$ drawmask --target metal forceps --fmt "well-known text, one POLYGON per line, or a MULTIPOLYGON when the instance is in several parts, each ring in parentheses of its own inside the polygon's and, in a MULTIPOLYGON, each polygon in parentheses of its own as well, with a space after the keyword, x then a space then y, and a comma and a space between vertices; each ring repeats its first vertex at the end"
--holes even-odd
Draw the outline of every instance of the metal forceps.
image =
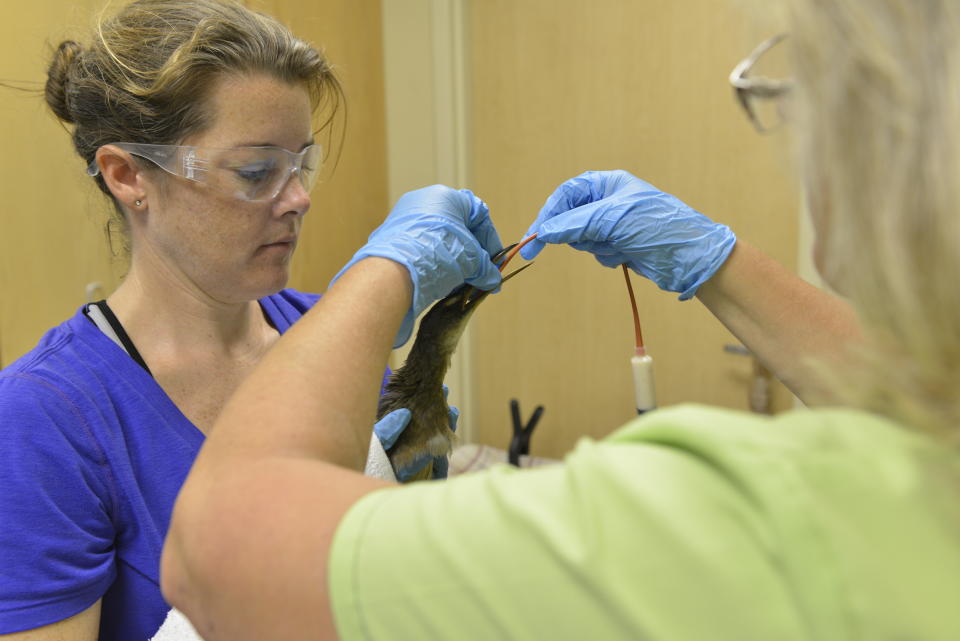
POLYGON ((542 416, 544 409, 542 405, 536 407, 529 421, 525 425, 521 419, 518 399, 511 399, 510 403, 513 429, 513 433, 508 452, 508 462, 512 465, 520 467, 520 455, 529 456, 529 445, 531 436, 534 429, 542 416))

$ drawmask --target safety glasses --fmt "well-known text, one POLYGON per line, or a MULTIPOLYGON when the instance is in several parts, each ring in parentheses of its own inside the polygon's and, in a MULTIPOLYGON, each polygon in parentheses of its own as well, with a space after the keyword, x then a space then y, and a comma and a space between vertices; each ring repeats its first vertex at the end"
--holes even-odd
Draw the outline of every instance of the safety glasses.
POLYGON ((743 108, 754 127, 761 133, 767 133, 779 127, 784 122, 783 98, 791 92, 794 83, 792 79, 772 79, 759 75, 751 75, 762 56, 772 48, 787 38, 787 34, 780 34, 760 44, 747 58, 740 62, 730 74, 729 80, 734 89, 738 101, 743 108))
MULTIPOLYGON (((120 142, 112 145, 151 162, 171 174, 200 183, 224 195, 246 201, 270 201, 277 197, 293 175, 297 174, 304 189, 309 192, 316 183, 322 159, 322 147, 317 144, 309 145, 298 153, 276 147, 207 148, 190 146, 129 143, 120 142)), ((95 160, 86 168, 89 176, 95 176, 100 172, 95 160)))

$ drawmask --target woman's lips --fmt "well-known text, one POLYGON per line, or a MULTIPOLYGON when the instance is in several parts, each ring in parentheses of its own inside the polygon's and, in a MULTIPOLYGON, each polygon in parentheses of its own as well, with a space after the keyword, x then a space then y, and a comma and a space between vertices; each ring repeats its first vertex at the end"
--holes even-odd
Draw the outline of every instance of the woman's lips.
POLYGON ((293 249, 296 244, 296 237, 294 237, 262 245, 260 249, 267 250, 277 250, 288 251, 293 249))
POLYGON ((283 245, 292 245, 296 243, 297 238, 294 236, 292 236, 275 241, 264 245, 268 247, 270 246, 283 245))

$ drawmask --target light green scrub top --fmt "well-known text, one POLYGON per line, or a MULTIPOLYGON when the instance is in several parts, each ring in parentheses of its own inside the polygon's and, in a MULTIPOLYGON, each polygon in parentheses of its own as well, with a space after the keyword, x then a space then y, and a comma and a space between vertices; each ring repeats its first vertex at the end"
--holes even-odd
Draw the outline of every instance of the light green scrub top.
POLYGON ((658 411, 633 421, 603 441, 582 440, 561 465, 523 471, 503 466, 441 482, 428 482, 370 493, 349 511, 338 528, 332 550, 329 581, 336 624, 341 640, 517 640, 782 641, 957 641, 960 637, 960 455, 928 438, 866 413, 850 410, 802 410, 771 418, 692 405, 658 411))

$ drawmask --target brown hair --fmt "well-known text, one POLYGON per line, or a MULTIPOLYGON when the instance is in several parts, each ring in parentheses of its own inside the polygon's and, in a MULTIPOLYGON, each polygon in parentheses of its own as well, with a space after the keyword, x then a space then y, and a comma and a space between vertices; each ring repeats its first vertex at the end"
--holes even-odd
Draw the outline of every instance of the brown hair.
MULTIPOLYGON (((283 81, 305 84, 315 112, 322 110, 328 115, 318 128, 323 129, 331 123, 343 99, 343 91, 327 60, 313 46, 299 39, 275 19, 249 10, 233 0, 135 0, 110 19, 101 20, 89 48, 74 41, 64 41, 57 47, 49 67, 45 91, 46 102, 59 119, 74 126, 72 137, 76 151, 86 163, 92 162, 100 145, 116 142, 174 144, 210 125, 206 98, 214 78, 231 73, 265 73, 283 81)), ((101 191, 111 195, 101 175, 95 178, 101 191)))

